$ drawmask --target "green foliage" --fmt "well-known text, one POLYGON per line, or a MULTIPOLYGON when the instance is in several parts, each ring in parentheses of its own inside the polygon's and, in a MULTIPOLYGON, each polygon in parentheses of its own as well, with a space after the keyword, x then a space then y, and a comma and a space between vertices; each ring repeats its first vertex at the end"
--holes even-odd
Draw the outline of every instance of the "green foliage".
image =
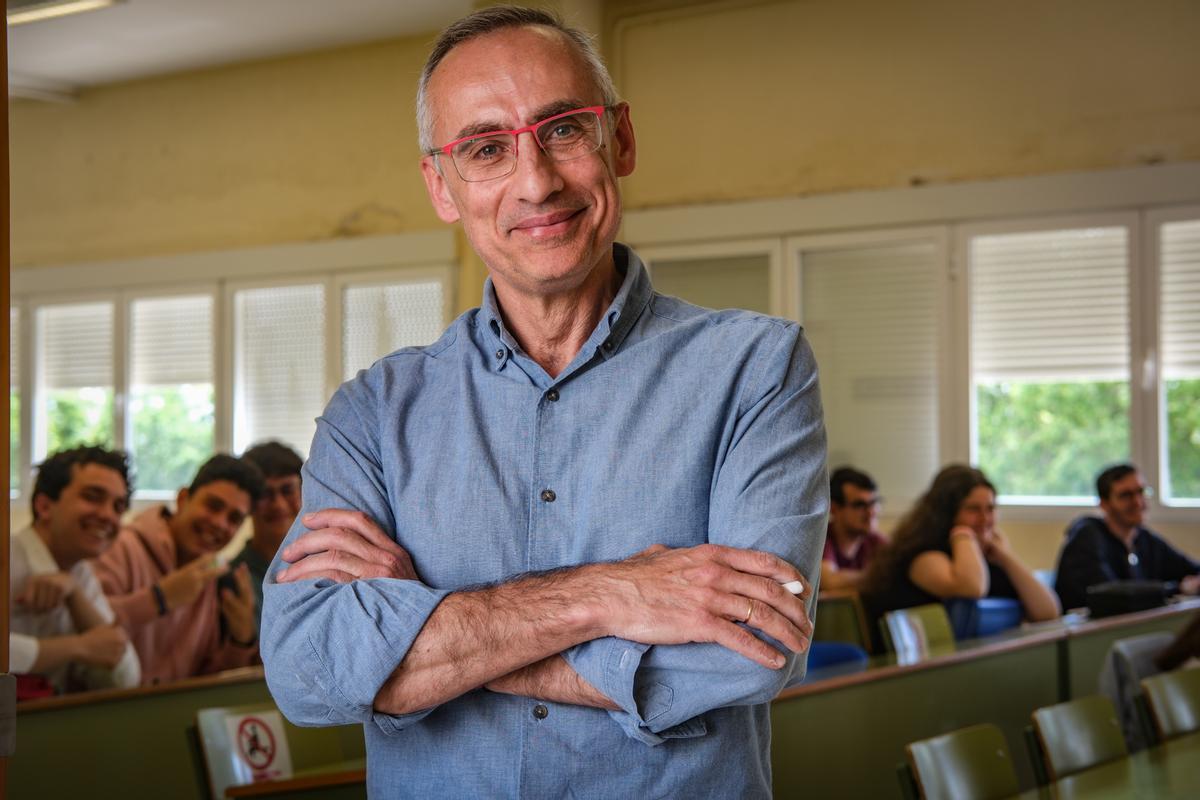
POLYGON ((1088 496, 1094 494, 1094 477, 1106 464, 1129 459, 1129 390, 1127 382, 1001 382, 977 385, 977 421, 980 467, 987 473, 1002 494, 1040 496, 1088 496))
POLYGON ((47 454, 75 446, 95 444, 111 447, 113 443, 113 396, 111 390, 102 388, 86 388, 75 390, 57 390, 49 393, 46 412, 47 426, 47 454))
POLYGON ((197 385, 140 387, 132 394, 130 406, 133 432, 132 448, 137 468, 137 489, 173 491, 190 483, 197 469, 214 451, 214 420, 213 389, 211 385, 197 385))
POLYGON ((1172 498, 1200 499, 1200 379, 1165 381, 1167 451, 1170 481, 1169 494, 1172 498))

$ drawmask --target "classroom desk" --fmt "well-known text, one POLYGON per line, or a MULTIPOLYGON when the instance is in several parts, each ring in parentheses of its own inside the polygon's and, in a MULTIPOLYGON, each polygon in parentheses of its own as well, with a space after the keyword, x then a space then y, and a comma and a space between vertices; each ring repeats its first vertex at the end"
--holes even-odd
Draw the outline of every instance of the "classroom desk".
POLYGON ((1015 800, 1143 800, 1150 797, 1156 800, 1193 800, 1200 797, 1200 732, 1169 741, 1119 760, 1100 765, 1039 788, 1026 791, 1016 796, 1015 800))
POLYGON ((1034 709, 1094 692, 1106 649, 1117 639, 1159 630, 1178 632, 1200 609, 1200 600, 1189 600, 1163 608, 1095 621, 1041 623, 984 639, 965 642, 908 663, 899 663, 894 655, 872 657, 865 668, 832 667, 813 672, 804 684, 783 691, 772 705, 772 767, 776 797, 899 797, 895 770, 909 742, 985 721, 998 725, 1006 736, 1022 786, 1034 786, 1033 771, 1024 750, 1022 733, 1034 709))

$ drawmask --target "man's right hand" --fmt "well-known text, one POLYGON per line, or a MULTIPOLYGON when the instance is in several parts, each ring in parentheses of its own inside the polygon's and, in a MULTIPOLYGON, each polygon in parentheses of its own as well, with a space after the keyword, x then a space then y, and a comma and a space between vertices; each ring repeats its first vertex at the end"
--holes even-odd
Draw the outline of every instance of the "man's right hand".
POLYGON ((198 557, 186 565, 169 573, 159 581, 169 611, 187 605, 197 598, 208 584, 227 572, 228 567, 220 563, 211 555, 198 557))
POLYGON ((20 594, 15 598, 16 602, 24 606, 31 612, 38 613, 48 611, 61 605, 76 590, 76 585, 70 574, 66 572, 53 573, 34 575, 28 578, 20 594))
POLYGON ((714 642, 769 668, 781 668, 786 661, 780 652, 736 623, 741 623, 765 633, 796 653, 805 650, 813 633, 806 608, 812 590, 808 580, 787 562, 770 553, 708 544, 688 548, 670 549, 658 544, 622 562, 585 567, 590 589, 602 604, 600 623, 605 635, 614 635, 645 644, 677 644, 691 642, 714 642), (800 580, 805 588, 799 596, 793 595, 780 584, 800 580))
POLYGON ((128 639, 123 629, 116 625, 98 625, 80 635, 80 661, 110 669, 116 666, 124 655, 128 639))
POLYGON ((275 577, 277 582, 284 583, 309 578, 328 578, 340 583, 369 578, 387 578, 419 580, 409 554, 369 517, 361 512, 338 509, 327 509, 305 515, 302 521, 310 530, 282 550, 280 558, 292 565, 278 571, 275 577))

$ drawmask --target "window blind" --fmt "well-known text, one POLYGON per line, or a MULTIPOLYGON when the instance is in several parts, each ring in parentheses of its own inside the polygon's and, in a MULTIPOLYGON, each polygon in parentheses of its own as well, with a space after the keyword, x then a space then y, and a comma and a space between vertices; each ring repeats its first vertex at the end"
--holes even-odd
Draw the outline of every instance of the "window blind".
POLYGON ((918 496, 938 466, 937 329, 938 316, 935 255, 932 243, 919 242, 802 252, 802 321, 818 363, 828 439, 830 467, 852 464, 874 476, 886 494, 899 501, 918 496))
POLYGON ((349 285, 343 291, 343 378, 347 380, 383 356, 401 347, 425 345, 436 341, 443 331, 445 323, 443 318, 444 296, 441 282, 430 282, 358 285, 349 285))
POLYGON ((37 312, 40 377, 40 386, 48 390, 90 387, 111 387, 113 376, 113 305, 109 302, 41 306, 37 312))
POLYGON ((1160 266, 1161 294, 1161 353, 1164 380, 1200 378, 1200 220, 1164 224, 1161 229, 1160 266))
POLYGON ((188 384, 210 384, 213 380, 213 299, 209 294, 136 299, 131 304, 132 362, 131 367, 131 383, 136 386, 188 384))
POLYGON ((971 364, 975 383, 1008 380, 1128 380, 1129 370, 1129 329, 1127 231, 1123 226, 977 236, 969 244, 971 364))
POLYGON ((234 445, 236 453, 264 439, 278 439, 306 455, 315 429, 315 419, 321 412, 327 400, 325 386, 325 340, 326 314, 324 285, 316 284, 240 290, 234 294, 234 445))

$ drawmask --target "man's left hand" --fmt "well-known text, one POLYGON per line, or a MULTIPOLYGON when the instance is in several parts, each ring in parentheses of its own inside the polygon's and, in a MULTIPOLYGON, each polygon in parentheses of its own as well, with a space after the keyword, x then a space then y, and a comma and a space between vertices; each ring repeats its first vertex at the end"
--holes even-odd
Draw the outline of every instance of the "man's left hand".
POLYGON ((1180 582, 1180 592, 1184 594, 1193 595, 1200 594, 1200 574, 1185 576, 1180 582))
POLYGON ((231 639, 240 643, 251 643, 256 639, 255 618, 255 596, 252 589, 248 567, 243 563, 232 573, 236 586, 236 591, 227 587, 220 588, 221 611, 224 618, 226 630, 231 639))
POLYGON ((327 509, 305 515, 302 521, 310 530, 282 550, 281 557, 292 565, 276 573, 275 580, 281 584, 309 578, 327 578, 339 583, 368 578, 386 578, 419 580, 409 554, 377 525, 371 518, 360 512, 340 509, 327 509))

